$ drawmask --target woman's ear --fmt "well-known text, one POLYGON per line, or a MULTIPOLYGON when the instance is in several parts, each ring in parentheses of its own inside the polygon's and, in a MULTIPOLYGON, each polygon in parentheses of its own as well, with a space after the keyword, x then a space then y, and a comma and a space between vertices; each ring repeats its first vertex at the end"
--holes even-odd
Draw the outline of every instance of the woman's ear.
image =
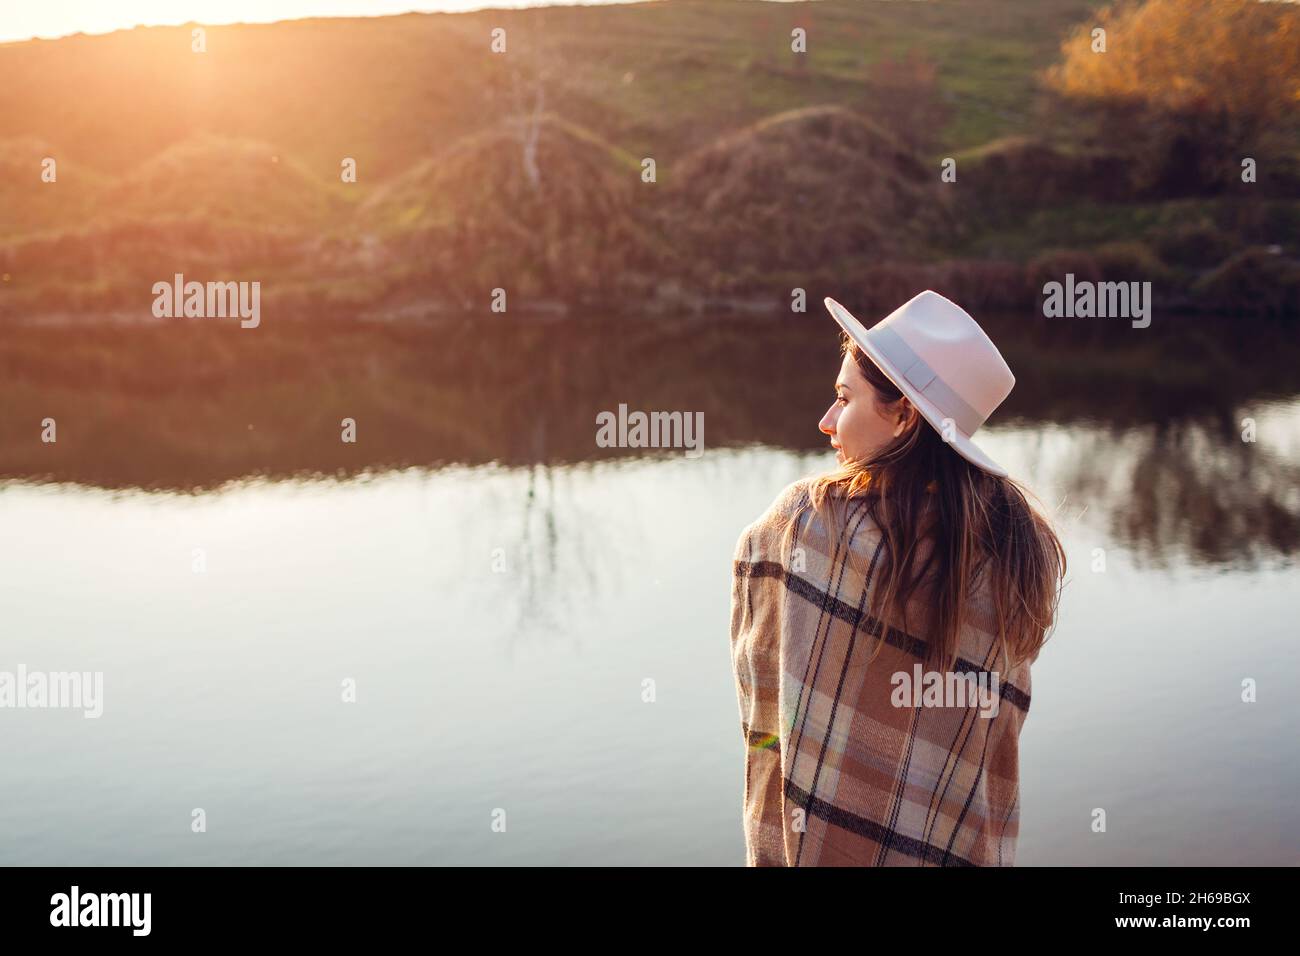
POLYGON ((899 402, 899 407, 897 415, 897 423, 893 433, 893 437, 897 438, 911 425, 919 413, 913 404, 906 397, 902 397, 899 402))

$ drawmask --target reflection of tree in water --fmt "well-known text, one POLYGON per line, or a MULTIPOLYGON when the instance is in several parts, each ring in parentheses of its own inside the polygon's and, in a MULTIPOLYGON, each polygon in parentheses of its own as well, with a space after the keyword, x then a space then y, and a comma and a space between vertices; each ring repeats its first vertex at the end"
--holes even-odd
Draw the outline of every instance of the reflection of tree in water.
POLYGON ((511 639, 515 647, 520 639, 540 636, 561 637, 572 633, 571 623, 597 601, 602 591, 617 591, 624 556, 635 549, 635 538, 608 509, 598 514, 583 506, 582 484, 600 482, 586 467, 556 467, 540 463, 527 466, 526 490, 502 516, 507 569, 497 590, 502 604, 517 607, 511 639))
POLYGON ((1092 440, 1080 439, 1074 461, 1060 472, 1064 490, 1073 502, 1099 507, 1108 514, 1111 534, 1142 561, 1164 568, 1182 562, 1251 568, 1270 558, 1291 558, 1300 546, 1300 463, 1278 454, 1263 443, 1242 441, 1239 416, 1177 421, 1095 434, 1092 440))

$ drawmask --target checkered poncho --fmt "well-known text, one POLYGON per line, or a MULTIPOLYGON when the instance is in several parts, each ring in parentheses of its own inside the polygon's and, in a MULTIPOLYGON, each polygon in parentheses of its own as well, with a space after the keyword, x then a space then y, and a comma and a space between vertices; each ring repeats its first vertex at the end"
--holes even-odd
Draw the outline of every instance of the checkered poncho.
POLYGON ((748 865, 1013 866, 1019 819, 1018 737, 1030 703, 1029 662, 1002 673, 991 606, 982 592, 962 635, 955 670, 998 690, 996 716, 972 702, 965 706, 900 704, 898 672, 919 676, 924 654, 923 636, 894 632, 868 667, 880 625, 866 613, 882 536, 859 502, 849 509, 854 563, 845 561, 845 534, 830 532, 809 507, 805 478, 787 487, 767 511, 741 533, 735 553, 731 615, 731 644, 745 749, 743 816, 748 865), (779 554, 775 521, 782 512, 800 514, 794 537, 779 554))

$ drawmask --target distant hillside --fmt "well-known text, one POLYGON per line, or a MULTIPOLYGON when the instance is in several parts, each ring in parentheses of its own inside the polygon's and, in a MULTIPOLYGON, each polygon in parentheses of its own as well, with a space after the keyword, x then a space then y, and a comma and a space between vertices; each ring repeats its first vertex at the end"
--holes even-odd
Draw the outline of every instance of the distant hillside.
POLYGON ((513 307, 576 308, 598 302, 672 311, 743 300, 779 307, 794 285, 860 288, 860 304, 924 282, 1012 308, 1032 298, 1036 255, 1094 270, 1159 268, 1183 295, 1213 274, 1224 293, 1264 281, 1291 296, 1294 251, 1254 253, 1239 267, 1228 258, 1244 248, 1269 249, 1300 220, 1300 190, 1274 184, 1245 219, 1224 198, 1185 200, 1138 215, 1114 158, 1069 149, 1070 115, 1044 116, 1037 74, 1058 59, 1062 38, 1100 4, 1089 0, 761 3, 668 0, 627 6, 558 7, 208 27, 205 53, 192 52, 189 26, 0 45, 0 316, 148 308, 150 284, 179 270, 196 279, 260 279, 266 301, 296 310, 435 312, 485 308, 492 288, 507 287, 513 307), (940 162, 958 156, 962 171, 957 183, 940 183, 940 162), (58 182, 41 182, 41 160, 57 159, 58 182), (1230 251, 1198 241, 1211 231, 1230 236, 1230 251), (795 27, 806 30, 808 53, 790 52, 795 27), (506 29, 507 52, 491 52, 491 30, 506 29), (356 183, 340 179, 343 160, 355 161, 356 183), (641 180, 644 159, 655 160, 655 182, 641 180), (1050 120, 1057 145, 1039 139, 1050 120))
POLYGON ((82 164, 118 174, 197 134, 205 133, 270 143, 327 181, 336 181, 339 158, 358 157, 364 182, 378 182, 406 170, 433 151, 531 101, 511 94, 511 71, 518 71, 522 94, 545 84, 548 109, 594 130, 635 155, 657 155, 667 164, 713 136, 783 110, 822 103, 862 106, 872 65, 914 46, 942 67, 941 84, 955 117, 943 136, 946 150, 965 148, 1029 127, 1033 72, 1054 62, 1064 31, 1097 4, 1082 0, 963 0, 928 3, 859 2, 852 0, 788 4, 673 0, 624 6, 556 7, 357 19, 324 19, 207 27, 207 53, 192 53, 189 27, 150 27, 99 36, 0 45, 0 138, 36 132, 82 164), (790 30, 797 25, 808 30, 809 52, 798 57, 790 52, 790 30), (507 53, 490 52, 490 31, 499 26, 507 30, 507 53))

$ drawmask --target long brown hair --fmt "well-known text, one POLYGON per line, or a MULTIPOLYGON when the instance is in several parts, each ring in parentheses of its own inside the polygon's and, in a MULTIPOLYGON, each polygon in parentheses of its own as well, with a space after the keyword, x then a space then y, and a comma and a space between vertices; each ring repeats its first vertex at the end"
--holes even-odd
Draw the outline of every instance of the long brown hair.
MULTIPOLYGON (((810 507, 826 517, 826 527, 848 535, 847 507, 864 507, 881 532, 884 546, 876 563, 870 613, 881 625, 873 660, 895 622, 908 633, 907 606, 915 596, 931 611, 917 636, 926 641, 926 664, 951 669, 958 655, 961 629, 979 589, 988 585, 1005 671, 1037 656, 1055 622, 1067 555, 1047 518, 1028 500, 1031 494, 1013 479, 990 474, 961 457, 918 412, 902 433, 866 460, 851 460, 835 471, 812 479, 808 487, 810 507)), ((842 354, 850 355, 876 393, 877 408, 890 407, 904 396, 847 334, 842 334, 842 354)), ((797 524, 798 513, 790 516, 785 538, 797 524)))

